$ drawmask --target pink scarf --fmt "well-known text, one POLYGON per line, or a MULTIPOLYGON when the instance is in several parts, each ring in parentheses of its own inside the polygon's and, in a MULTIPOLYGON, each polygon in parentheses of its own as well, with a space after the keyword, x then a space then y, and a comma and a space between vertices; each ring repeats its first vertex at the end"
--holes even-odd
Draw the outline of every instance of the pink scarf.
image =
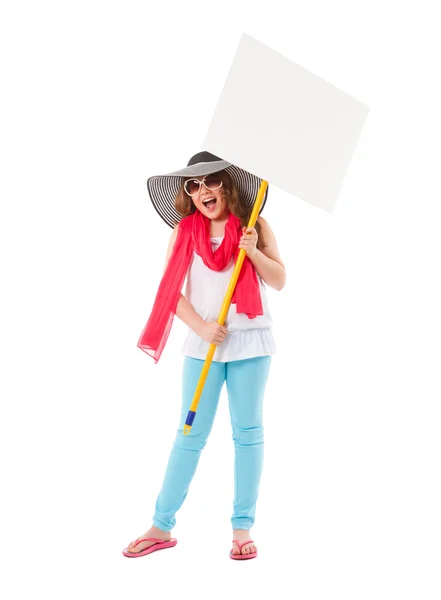
MULTIPOLYGON (((241 221, 231 212, 225 227, 225 235, 219 247, 213 252, 210 239, 210 219, 197 210, 194 213, 182 219, 179 224, 177 237, 166 269, 159 286, 151 314, 136 345, 158 362, 169 335, 182 288, 194 250, 201 257, 205 265, 216 271, 225 270, 233 256, 236 263, 240 249, 238 247, 242 233, 241 221)), ((232 299, 238 313, 244 313, 251 319, 263 314, 260 290, 255 268, 249 258, 245 257, 232 299)))

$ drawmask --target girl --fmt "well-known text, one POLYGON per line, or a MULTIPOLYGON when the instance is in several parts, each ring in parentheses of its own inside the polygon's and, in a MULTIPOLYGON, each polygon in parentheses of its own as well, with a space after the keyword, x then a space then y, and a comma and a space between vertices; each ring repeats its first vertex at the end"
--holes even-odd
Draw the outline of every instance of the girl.
POLYGON ((235 491, 232 516, 233 542, 230 557, 234 559, 248 559, 257 556, 257 548, 249 533, 254 521, 263 461, 264 442, 262 420, 262 403, 272 355, 277 351, 271 331, 272 320, 268 307, 264 283, 277 290, 284 288, 286 275, 272 230, 262 217, 258 217, 255 228, 246 228, 260 184, 260 179, 207 152, 200 152, 191 158, 186 168, 170 174, 148 179, 148 192, 159 215, 174 229, 169 243, 164 271, 151 315, 139 339, 138 347, 158 361, 167 340, 175 313, 188 327, 189 331, 183 347, 182 404, 179 427, 169 459, 162 487, 157 498, 152 526, 144 535, 129 544, 123 551, 124 556, 136 557, 176 545, 177 540, 170 535, 176 521, 174 516, 184 501, 213 424, 222 387, 226 382, 235 449, 235 491), (215 344, 216 348, 192 427, 188 435, 183 434, 184 425, 210 344, 215 344), (246 254, 224 327, 217 320, 239 251, 243 248, 246 254), (185 297, 181 292, 185 276, 187 280, 185 297))

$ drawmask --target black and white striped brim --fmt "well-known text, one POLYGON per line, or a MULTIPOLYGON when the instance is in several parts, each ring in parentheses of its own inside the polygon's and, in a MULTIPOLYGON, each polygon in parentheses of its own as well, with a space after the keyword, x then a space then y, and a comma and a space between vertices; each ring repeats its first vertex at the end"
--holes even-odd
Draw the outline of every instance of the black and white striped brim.
MULTIPOLYGON (((198 177, 224 170, 230 174, 238 189, 240 197, 247 207, 252 208, 256 199, 262 180, 256 176, 226 161, 220 160, 205 162, 199 162, 175 172, 159 176, 152 176, 147 181, 147 187, 149 195, 154 207, 163 220, 172 228, 183 218, 174 208, 175 200, 181 186, 183 178, 198 177)), ((261 213, 266 203, 268 192, 267 188, 260 212, 261 213)))

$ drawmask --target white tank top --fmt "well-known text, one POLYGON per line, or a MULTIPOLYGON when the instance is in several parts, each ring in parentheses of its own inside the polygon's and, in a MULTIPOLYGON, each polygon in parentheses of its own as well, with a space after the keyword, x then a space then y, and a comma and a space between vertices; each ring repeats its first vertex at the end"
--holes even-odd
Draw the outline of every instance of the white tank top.
MULTIPOLYGON (((257 273, 261 295, 262 305, 264 314, 253 319, 249 319, 246 314, 236 312, 236 304, 231 303, 225 324, 229 332, 222 343, 216 349, 213 357, 213 361, 226 362, 259 356, 272 355, 276 353, 276 346, 271 330, 273 321, 268 308, 265 283, 257 273)), ((185 296, 199 315, 206 321, 216 321, 218 317, 234 268, 234 258, 223 271, 215 271, 206 266, 200 256, 194 252, 188 271, 185 296)), ((181 351, 187 356, 205 360, 210 344, 204 340, 189 328, 188 334, 181 351)), ((220 244, 223 237, 211 237, 213 252, 220 244)))

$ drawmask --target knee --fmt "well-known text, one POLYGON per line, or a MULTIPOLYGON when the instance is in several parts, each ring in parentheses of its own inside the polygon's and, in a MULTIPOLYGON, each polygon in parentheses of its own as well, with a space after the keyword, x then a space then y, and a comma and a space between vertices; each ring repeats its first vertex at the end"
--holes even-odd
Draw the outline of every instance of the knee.
POLYGON ((191 430, 188 435, 184 435, 183 431, 180 429, 177 433, 174 443, 175 446, 181 449, 192 451, 199 451, 205 447, 210 431, 195 432, 191 430))
POLYGON ((264 443, 264 428, 261 426, 246 428, 242 428, 237 426, 233 426, 233 438, 234 442, 242 446, 253 446, 264 443))

